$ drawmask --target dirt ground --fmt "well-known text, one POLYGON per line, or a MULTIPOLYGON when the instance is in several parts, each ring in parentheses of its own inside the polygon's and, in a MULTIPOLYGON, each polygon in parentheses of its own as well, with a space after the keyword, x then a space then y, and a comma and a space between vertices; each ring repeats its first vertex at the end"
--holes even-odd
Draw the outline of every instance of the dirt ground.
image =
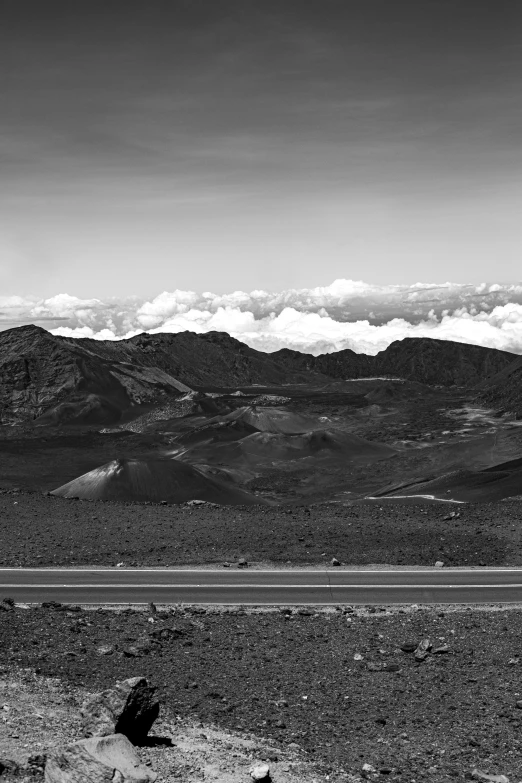
POLYGON ((439 559, 449 566, 505 566, 522 565, 522 540, 521 535, 522 501, 514 500, 493 504, 461 505, 457 513, 446 504, 340 506, 333 504, 279 508, 253 507, 171 506, 71 500, 33 493, 8 491, 0 494, 0 566, 13 567, 101 565, 162 566, 233 563, 243 556, 249 561, 283 565, 325 565, 333 556, 348 564, 432 565, 439 559))
MULTIPOLYGON (((200 721, 188 720, 173 715, 160 717, 155 723, 150 744, 137 749, 143 763, 148 764, 158 773, 159 780, 165 783, 194 783, 201 780, 228 783, 249 779, 249 768, 254 762, 268 762, 273 778, 282 783, 306 782, 317 783, 322 771, 320 764, 309 762, 300 750, 276 749, 262 739, 243 736, 200 721)), ((10 758, 24 768, 29 757, 43 756, 56 748, 81 739, 79 713, 82 702, 93 694, 86 689, 73 686, 55 677, 44 677, 37 675, 30 669, 13 669, 0 672, 0 760, 10 758)))
POLYGON ((158 687, 163 706, 162 719, 153 729, 154 736, 173 738, 172 749, 158 742, 140 751, 167 780, 246 780, 252 759, 270 758, 274 781, 305 779, 347 781, 360 779, 363 763, 374 766, 376 779, 443 782, 465 779, 475 767, 490 773, 505 774, 512 783, 520 780, 522 767, 522 688, 520 683, 522 614, 520 608, 492 607, 481 610, 407 607, 394 610, 343 607, 327 611, 299 608, 286 615, 279 610, 255 611, 190 608, 164 611, 122 611, 19 607, 0 613, 2 741, 0 752, 12 755, 43 751, 52 743, 76 738, 78 708, 84 696, 120 679, 141 674, 158 687), (400 648, 429 638, 434 649, 422 663, 400 648), (111 647, 110 654, 101 654, 100 647, 111 647))

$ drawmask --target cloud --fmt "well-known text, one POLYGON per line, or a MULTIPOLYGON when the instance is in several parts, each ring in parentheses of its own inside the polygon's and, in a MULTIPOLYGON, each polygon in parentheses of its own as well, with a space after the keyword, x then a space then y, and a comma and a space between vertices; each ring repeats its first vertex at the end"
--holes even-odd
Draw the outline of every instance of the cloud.
POLYGON ((225 331, 254 348, 270 352, 286 347, 317 355, 346 348, 375 355, 396 339, 425 336, 482 345, 522 354, 522 285, 493 283, 467 284, 450 283, 377 286, 359 281, 340 279, 328 286, 305 289, 290 289, 279 292, 258 290, 250 292, 237 291, 226 294, 201 293, 179 290, 164 292, 148 302, 136 297, 128 299, 83 299, 63 293, 43 300, 18 296, 0 297, 0 328, 26 323, 40 323, 55 334, 96 339, 121 339, 142 332, 225 331))

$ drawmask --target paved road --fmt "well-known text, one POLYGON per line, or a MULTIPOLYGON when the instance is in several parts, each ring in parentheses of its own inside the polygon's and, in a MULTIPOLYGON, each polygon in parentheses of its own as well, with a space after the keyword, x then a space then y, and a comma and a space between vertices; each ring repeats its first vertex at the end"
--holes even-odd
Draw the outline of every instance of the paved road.
POLYGON ((0 597, 9 596, 20 602, 38 602, 50 600, 72 603, 105 604, 138 603, 237 604, 274 605, 289 604, 487 603, 512 602, 522 603, 522 569, 444 569, 413 571, 350 571, 335 569, 310 571, 298 570, 248 570, 226 569, 215 570, 133 569, 0 569, 0 597))

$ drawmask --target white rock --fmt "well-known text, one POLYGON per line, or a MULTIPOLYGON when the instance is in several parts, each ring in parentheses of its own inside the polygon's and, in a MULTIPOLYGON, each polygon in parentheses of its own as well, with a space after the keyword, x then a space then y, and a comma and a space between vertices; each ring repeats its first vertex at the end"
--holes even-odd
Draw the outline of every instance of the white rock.
POLYGON ((270 769, 268 764, 264 763, 256 763, 250 767, 249 773, 252 779, 256 781, 260 781, 268 779, 270 775, 270 769))
POLYGON ((443 568, 444 566, 444 562, 442 561, 436 561, 434 565, 435 568, 443 568))
POLYGON ((472 777, 477 780, 484 781, 490 781, 493 783, 509 783, 508 779, 504 774, 495 775, 489 774, 475 768, 472 772, 472 777))
POLYGON ((108 736, 85 739, 51 751, 45 766, 45 783, 84 783, 89 780, 93 783, 102 783, 102 781, 111 780, 118 783, 153 783, 157 777, 156 773, 142 764, 132 743, 122 733, 108 736))

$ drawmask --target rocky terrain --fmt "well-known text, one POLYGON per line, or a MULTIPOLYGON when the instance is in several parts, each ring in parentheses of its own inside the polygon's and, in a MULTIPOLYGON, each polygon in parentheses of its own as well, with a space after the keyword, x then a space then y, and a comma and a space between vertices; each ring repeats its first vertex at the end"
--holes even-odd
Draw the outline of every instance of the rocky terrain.
POLYGON ((479 386, 480 398, 486 404, 499 409, 509 410, 514 412, 522 418, 522 357, 516 359, 495 375, 482 381, 479 386))
POLYGON ((483 610, 405 607, 390 612, 381 607, 332 607, 328 612, 304 607, 270 611, 187 607, 87 611, 60 605, 21 608, 0 604, 1 660, 10 664, 0 675, 3 720, 0 724, 0 755, 22 760, 33 755, 32 780, 37 780, 46 757, 55 758, 58 749, 92 732, 92 707, 85 712, 84 701, 100 705, 99 693, 130 677, 144 677, 157 688, 162 714, 137 749, 141 762, 167 782, 248 780, 251 765, 267 763, 274 783, 299 779, 354 783, 366 780, 428 781, 436 783, 505 774, 509 783, 518 783, 522 766, 522 691, 520 687, 520 608, 493 607, 483 610))
POLYGON ((113 566, 121 562, 128 566, 163 566, 237 563, 241 557, 251 562, 284 566, 325 565, 334 557, 347 564, 433 565, 438 559, 452 566, 522 566, 522 542, 520 525, 522 502, 516 501, 488 504, 467 504, 456 507, 424 503, 361 504, 346 507, 333 504, 280 507, 196 505, 174 505, 81 501, 8 491, 0 495, 0 565, 6 567, 103 565, 113 566))

